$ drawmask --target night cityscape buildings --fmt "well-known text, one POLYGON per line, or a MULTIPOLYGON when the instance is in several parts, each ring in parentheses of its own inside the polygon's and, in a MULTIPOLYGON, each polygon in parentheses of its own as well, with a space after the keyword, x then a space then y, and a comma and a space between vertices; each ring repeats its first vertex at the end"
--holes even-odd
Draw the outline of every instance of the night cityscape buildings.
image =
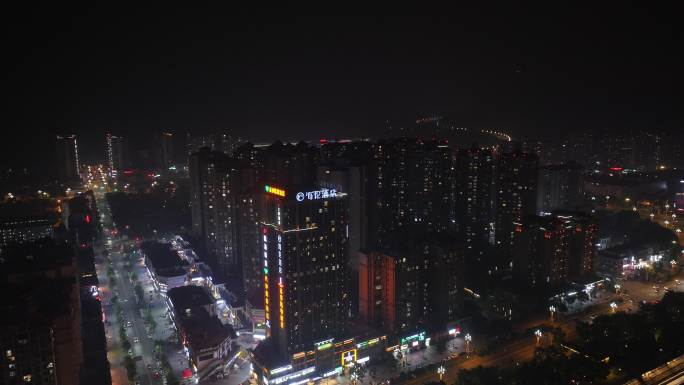
POLYGON ((97 4, 80 8, 9 10, 6 68, 8 100, 0 160, 0 384, 220 385, 627 384, 680 383, 684 377, 684 225, 684 152, 681 27, 675 12, 658 3, 584 9, 501 6, 423 16, 288 16, 278 13, 140 6, 124 12, 97 4))
POLYGON ((70 135, 57 135, 56 140, 56 158, 57 176, 65 182, 72 182, 79 179, 80 171, 79 151, 76 134, 70 135))
POLYGON ((119 136, 113 135, 107 132, 106 137, 107 158, 109 169, 113 176, 117 176, 118 172, 123 169, 126 165, 125 149, 124 144, 124 138, 119 136))

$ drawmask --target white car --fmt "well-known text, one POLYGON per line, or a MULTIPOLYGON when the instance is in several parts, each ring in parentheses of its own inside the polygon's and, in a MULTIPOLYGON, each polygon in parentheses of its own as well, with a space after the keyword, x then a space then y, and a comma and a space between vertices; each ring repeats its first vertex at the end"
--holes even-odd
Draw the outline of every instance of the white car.
POLYGON ((135 342, 133 343, 139 343, 139 338, 137 337, 135 337, 133 341, 135 342))

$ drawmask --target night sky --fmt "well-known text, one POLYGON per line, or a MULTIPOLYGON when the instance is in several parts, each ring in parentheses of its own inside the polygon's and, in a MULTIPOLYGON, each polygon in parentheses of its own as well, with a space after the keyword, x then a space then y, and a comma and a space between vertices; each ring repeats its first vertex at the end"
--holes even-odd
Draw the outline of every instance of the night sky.
POLYGON ((254 140, 261 140, 382 135, 386 120, 396 127, 412 124, 418 114, 436 112, 465 127, 505 127, 515 134, 546 138, 561 130, 583 130, 637 128, 682 129, 683 34, 675 10, 623 7, 608 9, 502 9, 422 10, 439 16, 413 17, 291 17, 275 12, 230 9, 92 8, 34 8, 5 13, 6 37, 3 64, 7 73, 4 133, 1 160, 9 165, 50 141, 57 132, 77 132, 87 159, 96 159, 104 153, 104 132, 109 131, 133 137, 166 129, 178 133, 225 129, 254 140))

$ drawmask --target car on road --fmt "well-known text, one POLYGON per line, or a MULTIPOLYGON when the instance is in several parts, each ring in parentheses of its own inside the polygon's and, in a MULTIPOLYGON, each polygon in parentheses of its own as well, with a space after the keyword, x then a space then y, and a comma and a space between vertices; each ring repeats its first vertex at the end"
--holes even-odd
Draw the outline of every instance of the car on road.
POLYGON ((133 341, 135 343, 139 343, 139 338, 137 337, 135 337, 133 341))
POLYGON ((129 356, 132 356, 133 354, 132 349, 129 349, 127 353, 128 353, 129 356))

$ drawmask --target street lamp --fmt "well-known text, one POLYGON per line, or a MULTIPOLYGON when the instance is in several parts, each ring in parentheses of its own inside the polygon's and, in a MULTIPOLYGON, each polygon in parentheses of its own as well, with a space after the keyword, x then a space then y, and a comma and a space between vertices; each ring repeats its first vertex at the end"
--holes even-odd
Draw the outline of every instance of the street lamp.
POLYGON ((466 355, 469 355, 470 353, 470 346, 472 339, 472 337, 468 332, 464 337, 466 345, 466 355))
POLYGON ((437 372, 439 376, 440 382, 443 380, 443 377, 445 373, 445 369, 444 366, 440 366, 437 370, 437 372))
POLYGON ((551 321, 552 323, 554 320, 554 316, 557 309, 556 308, 554 305, 551 305, 549 308, 550 315, 551 321))
POLYGON ((541 338, 543 334, 541 330, 540 329, 536 329, 534 333, 536 337, 536 342, 538 346, 540 342, 540 338, 541 338))
POLYGON ((615 302, 611 302, 609 306, 610 306, 611 310, 612 311, 614 312, 617 308, 618 307, 616 303, 615 302))

